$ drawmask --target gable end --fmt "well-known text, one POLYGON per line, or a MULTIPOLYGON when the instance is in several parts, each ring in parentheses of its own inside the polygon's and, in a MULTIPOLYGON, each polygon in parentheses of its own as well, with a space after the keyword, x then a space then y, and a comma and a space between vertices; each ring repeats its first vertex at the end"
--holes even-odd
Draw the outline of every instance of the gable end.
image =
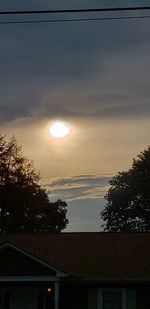
POLYGON ((6 244, 1 247, 0 252, 0 276, 56 276, 56 270, 53 269, 43 264, 42 261, 39 261, 22 250, 10 244, 6 244))

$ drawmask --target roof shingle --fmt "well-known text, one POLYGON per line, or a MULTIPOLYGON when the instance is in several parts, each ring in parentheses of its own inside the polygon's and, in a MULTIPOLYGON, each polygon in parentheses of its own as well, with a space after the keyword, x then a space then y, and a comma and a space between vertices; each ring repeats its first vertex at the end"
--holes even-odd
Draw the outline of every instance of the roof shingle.
POLYGON ((52 266, 66 273, 73 274, 78 274, 85 277, 99 278, 134 279, 150 280, 150 233, 103 233, 72 233, 50 234, 3 235, 0 236, 0 245, 6 242, 10 242, 52 266))

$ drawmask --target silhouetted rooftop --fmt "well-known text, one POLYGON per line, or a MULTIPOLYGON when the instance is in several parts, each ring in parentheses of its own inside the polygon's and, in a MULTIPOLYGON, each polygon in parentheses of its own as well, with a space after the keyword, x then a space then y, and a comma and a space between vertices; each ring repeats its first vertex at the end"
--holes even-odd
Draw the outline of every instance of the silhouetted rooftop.
POLYGON ((6 235, 0 235, 0 245, 6 242, 12 243, 52 266, 67 273, 80 275, 89 278, 104 278, 129 279, 150 280, 150 233, 103 233, 71 233, 49 234, 6 235))

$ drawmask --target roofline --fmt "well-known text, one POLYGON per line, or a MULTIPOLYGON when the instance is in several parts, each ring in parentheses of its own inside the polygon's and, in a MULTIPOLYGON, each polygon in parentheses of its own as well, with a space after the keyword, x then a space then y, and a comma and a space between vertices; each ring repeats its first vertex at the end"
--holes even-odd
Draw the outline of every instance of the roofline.
POLYGON ((61 277, 65 276, 65 273, 60 270, 59 270, 52 266, 47 263, 43 262, 42 260, 31 254, 17 245, 12 242, 9 242, 8 241, 4 242, 4 243, 0 245, 0 251, 4 248, 8 247, 12 248, 21 253, 25 255, 30 258, 39 263, 47 268, 56 272, 56 276, 61 277))
POLYGON ((82 280, 85 281, 91 281, 95 282, 93 281, 97 282, 95 281, 102 282, 110 282, 110 281, 115 283, 116 281, 116 283, 119 282, 125 282, 140 283, 150 283, 150 278, 147 279, 143 278, 110 278, 112 277, 105 278, 97 277, 99 278, 93 277, 82 277, 82 280))
POLYGON ((59 282, 60 280, 61 279, 54 276, 0 276, 0 283, 3 282, 8 282, 6 283, 13 282, 59 282))
POLYGON ((84 284, 88 283, 89 284, 93 284, 112 285, 110 284, 115 285, 122 284, 120 285, 133 284, 131 285, 140 284, 150 284, 150 278, 147 279, 143 278, 113 278, 109 277, 105 278, 99 277, 87 277, 83 275, 70 274, 72 275, 70 277, 69 275, 61 279, 62 281, 67 283, 68 282, 79 282, 84 284))
POLYGON ((68 234, 66 235, 73 234, 101 234, 110 235, 115 234, 119 235, 126 234, 138 234, 136 235, 143 234, 150 234, 150 231, 145 232, 143 231, 139 232, 133 231, 126 232, 128 231, 122 231, 118 232, 112 231, 91 231, 93 232, 87 231, 88 232, 84 231, 67 232, 63 231, 65 232, 57 233, 59 232, 43 233, 32 233, 28 232, 19 234, 18 233, 14 233, 0 234, 0 238, 3 237, 7 237, 11 236, 15 237, 20 236, 18 237, 27 236, 36 236, 34 237, 41 236, 45 237, 43 236, 59 235, 59 236, 61 235, 68 234))

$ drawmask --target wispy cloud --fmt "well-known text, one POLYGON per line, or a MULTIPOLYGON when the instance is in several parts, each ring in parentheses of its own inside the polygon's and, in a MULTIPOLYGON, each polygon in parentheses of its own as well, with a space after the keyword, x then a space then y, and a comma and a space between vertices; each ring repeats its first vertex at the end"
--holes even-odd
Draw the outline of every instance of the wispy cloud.
POLYGON ((66 199, 64 200, 68 201, 87 199, 92 199, 103 198, 107 190, 109 185, 109 181, 112 177, 108 175, 99 175, 101 176, 93 175, 76 175, 78 176, 59 178, 53 178, 48 181, 45 185, 46 188, 49 196, 51 200, 62 199, 66 199))

